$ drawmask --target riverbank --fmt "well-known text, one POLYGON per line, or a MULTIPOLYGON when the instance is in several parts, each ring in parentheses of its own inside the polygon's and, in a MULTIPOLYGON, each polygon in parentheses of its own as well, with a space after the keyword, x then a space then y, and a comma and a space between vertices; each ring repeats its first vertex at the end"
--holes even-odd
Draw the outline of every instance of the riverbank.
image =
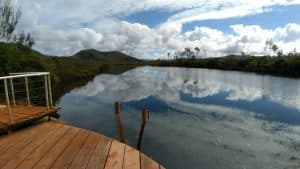
POLYGON ((279 76, 293 77, 300 78, 300 55, 294 55, 293 56, 271 57, 243 57, 231 56, 219 58, 195 59, 185 59, 169 60, 165 60, 149 61, 148 64, 152 66, 171 67, 176 67, 197 68, 203 68, 225 70, 232 70, 237 71, 252 72, 262 74, 267 74, 279 76))
POLYGON ((125 71, 138 66, 143 63, 140 61, 129 61, 123 62, 117 60, 113 62, 112 61, 90 60, 82 60, 66 57, 48 56, 38 52, 25 47, 14 44, 4 43, 0 43, 0 76, 6 75, 12 72, 44 72, 42 71, 50 72, 53 83, 54 90, 55 92, 53 98, 58 98, 66 92, 73 88, 84 84, 90 80, 98 74, 107 72, 112 73, 116 72, 125 71))

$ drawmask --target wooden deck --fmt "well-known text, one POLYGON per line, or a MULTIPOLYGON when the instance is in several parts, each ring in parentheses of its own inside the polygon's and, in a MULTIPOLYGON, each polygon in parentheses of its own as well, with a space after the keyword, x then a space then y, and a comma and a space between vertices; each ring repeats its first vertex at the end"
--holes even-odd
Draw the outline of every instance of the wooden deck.
POLYGON ((85 169, 163 169, 163 167, 135 149, 129 146, 107 137, 90 131, 85 130, 50 121, 39 124, 14 132, 10 135, 2 135, 0 138, 0 169, 12 169, 10 168, 26 169, 33 168, 38 169, 55 168, 60 169, 65 168, 76 169, 76 168, 85 169))
POLYGON ((10 119, 10 118, 6 107, 0 107, 0 129, 2 128, 6 128, 9 126, 11 126, 21 124, 28 121, 42 117, 53 114, 53 113, 57 112, 57 108, 55 107, 49 109, 49 111, 46 107, 32 106, 31 107, 18 105, 16 106, 11 106, 12 117, 13 121, 11 124, 10 119))

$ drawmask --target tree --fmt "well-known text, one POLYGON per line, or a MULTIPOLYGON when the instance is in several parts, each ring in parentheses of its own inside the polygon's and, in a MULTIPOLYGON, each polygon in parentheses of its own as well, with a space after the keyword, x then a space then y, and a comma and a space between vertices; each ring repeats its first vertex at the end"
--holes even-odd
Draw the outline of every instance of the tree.
POLYGON ((200 48, 199 47, 195 47, 194 49, 195 53, 194 56, 195 54, 198 58, 200 54, 200 48))
POLYGON ((279 51, 278 49, 277 56, 279 57, 283 56, 283 50, 281 48, 279 51))
POLYGON ((270 40, 266 40, 265 45, 266 43, 265 51, 266 49, 269 50, 265 52, 271 51, 273 54, 277 54, 277 56, 282 56, 283 54, 282 48, 281 50, 275 43, 274 43, 272 39, 268 39, 270 40))
POLYGON ((295 47, 293 50, 293 54, 296 55, 297 55, 297 49, 295 47))
POLYGON ((170 59, 171 55, 169 51, 167 54, 167 58, 170 59))
POLYGON ((26 34, 24 32, 19 34, 14 34, 16 27, 19 22, 21 17, 21 13, 20 9, 15 9, 12 4, 11 0, 3 0, 0 4, 0 41, 11 42, 15 43, 21 46, 24 46, 30 48, 36 43, 30 33, 26 34))
POLYGON ((183 52, 181 54, 182 56, 186 56, 188 58, 194 58, 194 56, 195 56, 193 51, 189 48, 187 48, 189 47, 185 48, 183 52))
POLYGON ((2 2, 0 2, 0 39, 7 41, 10 41, 13 33, 14 32, 19 21, 21 17, 21 12, 19 9, 15 10, 11 2, 11 0, 5 0, 2 2))

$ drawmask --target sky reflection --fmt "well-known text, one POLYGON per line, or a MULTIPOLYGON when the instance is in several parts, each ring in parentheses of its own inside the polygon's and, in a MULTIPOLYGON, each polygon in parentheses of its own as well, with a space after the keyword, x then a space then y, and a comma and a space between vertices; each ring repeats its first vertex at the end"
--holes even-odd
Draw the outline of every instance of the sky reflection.
POLYGON ((75 89, 61 98, 59 103, 63 120, 70 124, 100 132, 111 137, 118 138, 113 113, 113 103, 118 100, 122 102, 123 108, 122 116, 127 142, 132 145, 136 145, 140 121, 140 116, 139 112, 142 107, 147 107, 151 112, 150 121, 147 125, 143 145, 143 151, 150 156, 170 168, 239 168, 299 168, 300 152, 300 102, 299 98, 300 92, 300 80, 236 72, 199 69, 165 68, 141 67, 119 75, 100 75, 83 87, 75 89))

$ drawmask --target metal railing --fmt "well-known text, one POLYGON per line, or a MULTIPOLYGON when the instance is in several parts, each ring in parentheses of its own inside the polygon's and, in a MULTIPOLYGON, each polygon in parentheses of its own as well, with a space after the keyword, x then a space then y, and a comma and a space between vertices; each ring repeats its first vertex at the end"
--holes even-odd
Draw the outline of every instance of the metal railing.
POLYGON ((21 73, 11 73, 7 76, 0 77, 0 108, 4 109, 6 108, 11 123, 14 122, 12 108, 16 106, 21 105, 28 107, 37 106, 46 107, 48 111, 53 105, 51 82, 50 72, 23 72, 21 73))

